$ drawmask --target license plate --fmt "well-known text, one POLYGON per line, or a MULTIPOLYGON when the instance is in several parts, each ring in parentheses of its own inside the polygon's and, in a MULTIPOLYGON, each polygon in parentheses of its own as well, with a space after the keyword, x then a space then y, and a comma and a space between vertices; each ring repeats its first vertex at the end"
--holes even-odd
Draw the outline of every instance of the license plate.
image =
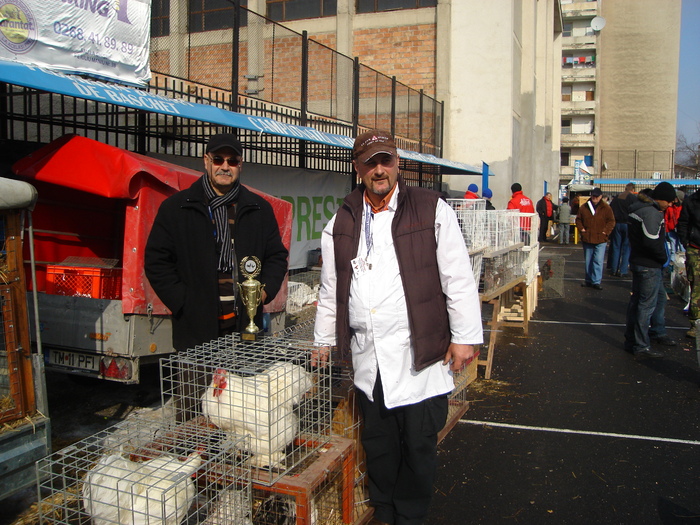
POLYGON ((86 370, 99 371, 100 357, 93 355, 51 349, 49 353, 49 364, 55 366, 59 366, 71 368, 77 368, 86 370))

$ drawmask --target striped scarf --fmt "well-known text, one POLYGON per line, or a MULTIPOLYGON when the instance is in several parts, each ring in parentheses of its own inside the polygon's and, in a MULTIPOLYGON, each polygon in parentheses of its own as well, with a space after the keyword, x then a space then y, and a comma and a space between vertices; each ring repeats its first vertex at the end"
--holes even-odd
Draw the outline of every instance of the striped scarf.
POLYGON ((212 186, 207 173, 205 173, 201 179, 204 187, 204 191, 209 203, 209 211, 216 228, 216 239, 219 250, 219 257, 218 270, 224 272, 231 272, 236 264, 227 211, 227 206, 233 203, 237 202, 240 189, 240 180, 236 180, 231 190, 222 196, 217 195, 212 186))

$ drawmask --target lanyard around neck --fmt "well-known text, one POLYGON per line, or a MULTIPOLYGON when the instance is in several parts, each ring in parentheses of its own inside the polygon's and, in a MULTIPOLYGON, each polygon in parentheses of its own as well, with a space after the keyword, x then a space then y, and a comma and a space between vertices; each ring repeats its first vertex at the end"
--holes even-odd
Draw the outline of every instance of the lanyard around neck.
POLYGON ((369 255, 373 245, 373 235, 371 229, 371 225, 373 221, 374 213, 369 203, 365 202, 366 206, 365 213, 365 225, 364 223, 365 231, 365 238, 367 249, 367 255, 369 255))

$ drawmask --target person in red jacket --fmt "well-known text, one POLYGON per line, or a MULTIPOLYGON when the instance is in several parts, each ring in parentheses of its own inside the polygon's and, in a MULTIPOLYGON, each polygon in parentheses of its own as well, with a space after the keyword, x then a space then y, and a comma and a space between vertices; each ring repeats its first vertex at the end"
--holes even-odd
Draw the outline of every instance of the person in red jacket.
MULTIPOLYGON (((518 183, 514 183, 511 187, 512 196, 507 205, 507 209, 517 210, 521 213, 535 213, 535 208, 533 202, 529 197, 525 196, 522 190, 522 186, 518 183)), ((531 217, 521 217, 520 221, 521 233, 521 239, 528 245, 530 240, 529 235, 531 228, 531 217)))
POLYGON ((676 231, 676 226, 679 219, 682 207, 682 195, 684 196, 683 192, 676 190, 676 198, 672 204, 664 211, 664 217, 666 236, 666 240, 672 264, 675 259, 675 253, 679 251, 685 251, 676 231))
POLYGON ((477 185, 472 183, 468 187, 467 191, 465 193, 463 198, 466 199, 478 199, 480 198, 478 194, 478 187, 477 185))

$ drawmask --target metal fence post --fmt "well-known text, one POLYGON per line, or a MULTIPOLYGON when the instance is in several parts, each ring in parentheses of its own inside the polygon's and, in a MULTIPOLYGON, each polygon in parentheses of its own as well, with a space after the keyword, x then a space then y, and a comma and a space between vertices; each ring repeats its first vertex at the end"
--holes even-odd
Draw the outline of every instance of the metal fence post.
POLYGON ((238 110, 239 76, 239 52, 240 30, 240 19, 241 13, 240 0, 234 0, 234 20, 232 36, 231 82, 231 91, 232 95, 231 100, 231 111, 235 112, 238 110))

